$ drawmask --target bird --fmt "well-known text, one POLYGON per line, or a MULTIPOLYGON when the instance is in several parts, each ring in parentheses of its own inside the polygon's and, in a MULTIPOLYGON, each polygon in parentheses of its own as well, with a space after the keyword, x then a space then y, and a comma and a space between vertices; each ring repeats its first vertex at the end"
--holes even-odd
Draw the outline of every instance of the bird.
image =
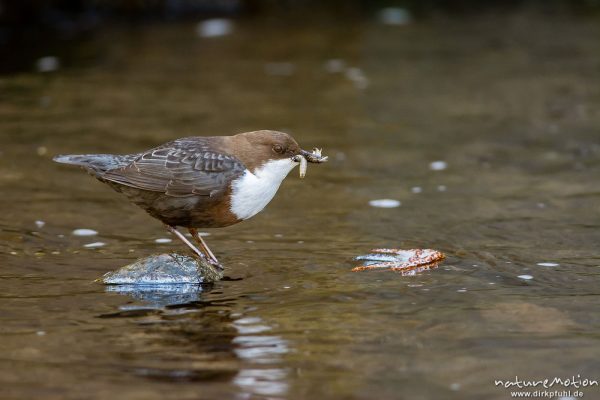
POLYGON ((283 180, 294 167, 301 165, 300 174, 303 178, 307 162, 322 163, 327 161, 327 156, 322 156, 319 148, 311 152, 301 149, 296 140, 287 133, 270 130, 260 130, 228 136, 197 136, 180 138, 139 153, 122 155, 104 154, 58 155, 52 159, 57 162, 81 167, 100 181, 108 185, 164 224, 167 229, 184 243, 194 254, 222 271, 222 266, 199 233, 198 229, 226 227, 248 219, 262 211, 275 195, 283 180), (198 247, 191 243, 177 228, 187 228, 198 247))

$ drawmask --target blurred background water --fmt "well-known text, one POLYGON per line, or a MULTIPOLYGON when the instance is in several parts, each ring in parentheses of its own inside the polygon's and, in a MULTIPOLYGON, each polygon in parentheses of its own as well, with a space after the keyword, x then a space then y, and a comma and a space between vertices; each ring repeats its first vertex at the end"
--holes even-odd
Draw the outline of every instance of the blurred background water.
MULTIPOLYGON (((0 397, 4 399, 42 398, 57 399, 335 399, 506 399, 509 391, 494 386, 494 379, 537 378, 578 375, 598 379, 600 264, 598 251, 600 198, 600 22, 595 1, 430 2, 420 2, 200 1, 132 2, 0 2, 0 207, 0 397), (225 229, 208 231, 208 242, 226 267, 227 279, 206 287, 190 286, 141 291, 130 287, 104 287, 92 281, 103 274, 154 252, 186 251, 159 223, 81 171, 53 164, 50 157, 60 153, 125 153, 141 151, 174 138, 191 135, 226 135, 260 128, 289 131, 305 148, 322 147, 332 162, 310 167, 304 181, 292 172, 267 210, 249 221, 225 229), (354 257, 375 247, 435 248, 449 255, 441 267, 409 277, 387 272, 350 273, 354 257), (392 199, 392 208, 372 207, 371 200, 392 199)), ((585 391, 587 398, 598 396, 598 387, 585 391)))

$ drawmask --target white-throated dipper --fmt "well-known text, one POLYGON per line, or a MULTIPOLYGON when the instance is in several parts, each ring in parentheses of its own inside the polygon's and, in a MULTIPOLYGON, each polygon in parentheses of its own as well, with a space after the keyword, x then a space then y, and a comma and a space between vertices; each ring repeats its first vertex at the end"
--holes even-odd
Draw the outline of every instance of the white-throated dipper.
POLYGON ((85 155, 61 155, 54 158, 56 162, 81 166, 98 179, 117 191, 126 195, 128 199, 162 222, 198 256, 203 257, 217 267, 222 268, 214 255, 198 233, 197 228, 214 228, 228 226, 250 218, 262 210, 274 196, 283 180, 296 165, 301 165, 300 176, 304 175, 307 162, 320 163, 328 160, 318 149, 309 152, 301 149, 296 141, 288 134, 276 131, 262 130, 232 136, 190 137, 177 139, 141 153, 125 155, 97 154, 85 155), (196 248, 176 227, 186 227, 201 249, 196 248))

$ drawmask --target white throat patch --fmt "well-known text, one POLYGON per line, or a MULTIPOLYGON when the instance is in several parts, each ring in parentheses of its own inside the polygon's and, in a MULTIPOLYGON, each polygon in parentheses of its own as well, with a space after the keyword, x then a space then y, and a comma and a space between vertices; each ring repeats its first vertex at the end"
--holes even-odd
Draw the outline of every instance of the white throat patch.
POLYGON ((245 220, 255 215, 262 210, 272 199, 276 193, 282 181, 288 174, 298 163, 288 158, 284 159, 274 160, 268 162, 260 168, 256 169, 254 174, 248 170, 239 178, 233 181, 232 186, 231 211, 237 218, 245 220))

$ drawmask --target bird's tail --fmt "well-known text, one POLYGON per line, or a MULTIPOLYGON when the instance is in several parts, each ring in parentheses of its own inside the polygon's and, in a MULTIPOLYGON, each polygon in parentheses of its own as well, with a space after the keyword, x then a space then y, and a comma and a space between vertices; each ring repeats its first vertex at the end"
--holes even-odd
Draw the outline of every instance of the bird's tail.
POLYGON ((53 158, 54 162, 80 166, 97 173, 103 173, 109 170, 121 167, 127 164, 131 161, 128 156, 113 155, 107 154, 90 154, 86 155, 58 155, 53 158))

